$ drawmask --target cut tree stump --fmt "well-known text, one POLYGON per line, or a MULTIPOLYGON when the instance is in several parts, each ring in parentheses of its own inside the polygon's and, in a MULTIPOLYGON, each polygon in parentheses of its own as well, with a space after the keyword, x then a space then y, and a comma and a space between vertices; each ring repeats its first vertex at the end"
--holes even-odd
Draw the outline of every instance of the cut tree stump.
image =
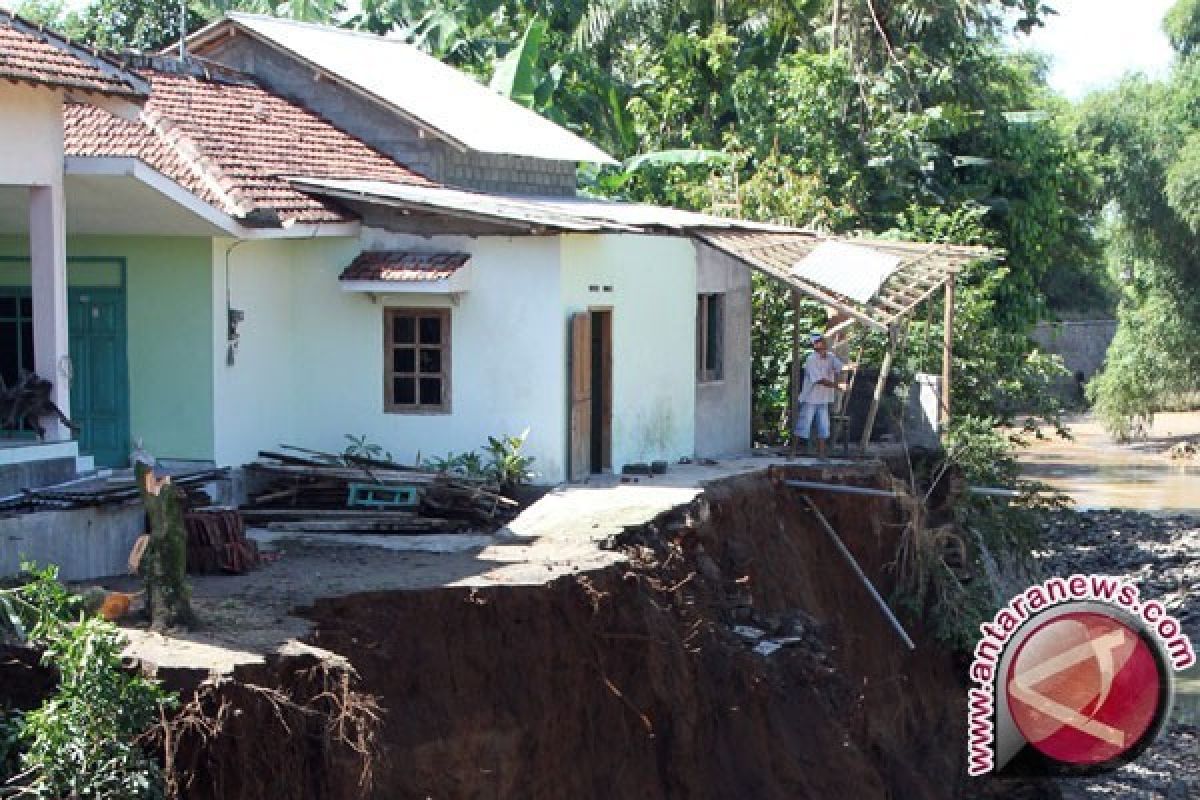
POLYGON ((186 581, 187 536, 183 513, 184 507, 184 490, 172 483, 169 476, 158 479, 149 465, 139 462, 135 466, 135 474, 149 524, 149 538, 139 566, 139 573, 144 583, 146 592, 145 600, 151 626, 155 630, 193 627, 197 622, 190 605, 190 590, 186 581))

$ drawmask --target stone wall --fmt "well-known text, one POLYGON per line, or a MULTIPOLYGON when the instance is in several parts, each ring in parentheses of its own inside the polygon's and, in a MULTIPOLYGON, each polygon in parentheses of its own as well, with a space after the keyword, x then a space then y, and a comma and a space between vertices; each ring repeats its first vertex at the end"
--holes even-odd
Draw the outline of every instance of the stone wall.
POLYGON ((470 151, 464 152, 419 128, 382 104, 330 80, 286 54, 248 36, 237 36, 217 42, 203 54, 206 59, 253 75, 266 87, 292 101, 309 109, 401 163, 436 181, 450 185, 492 192, 552 196, 574 196, 576 183, 576 163, 470 151))
POLYGON ((1117 330, 1117 321, 1109 319, 1074 321, 1048 322, 1037 325, 1031 336, 1044 351, 1061 356, 1070 375, 1060 381, 1056 388, 1059 398, 1077 404, 1083 401, 1083 386, 1103 367, 1108 349, 1117 330))

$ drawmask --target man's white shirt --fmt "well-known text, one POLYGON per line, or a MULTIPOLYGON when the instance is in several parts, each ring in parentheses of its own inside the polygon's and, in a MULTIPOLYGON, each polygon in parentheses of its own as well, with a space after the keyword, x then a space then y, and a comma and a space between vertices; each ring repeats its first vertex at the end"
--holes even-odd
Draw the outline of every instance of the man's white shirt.
POLYGON ((824 358, 814 350, 807 358, 804 365, 804 376, 803 389, 799 397, 799 403, 832 403, 835 399, 836 395, 835 388, 828 386, 818 385, 817 380, 827 380, 835 384, 844 364, 837 356, 827 352, 824 358))

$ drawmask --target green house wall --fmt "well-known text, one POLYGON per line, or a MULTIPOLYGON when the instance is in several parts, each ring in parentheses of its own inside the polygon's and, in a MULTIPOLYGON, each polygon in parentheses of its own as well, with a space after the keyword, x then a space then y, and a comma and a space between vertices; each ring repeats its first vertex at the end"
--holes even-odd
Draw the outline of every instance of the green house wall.
MULTIPOLYGON (((133 441, 141 440, 145 449, 160 458, 211 460, 214 453, 214 361, 212 243, 207 237, 117 237, 68 237, 68 283, 73 286, 120 286, 123 268, 127 308, 130 429, 133 441)), ((29 285, 29 263, 0 260, 0 286, 29 285)), ((0 259, 28 256, 28 243, 23 237, 0 236, 0 259)))

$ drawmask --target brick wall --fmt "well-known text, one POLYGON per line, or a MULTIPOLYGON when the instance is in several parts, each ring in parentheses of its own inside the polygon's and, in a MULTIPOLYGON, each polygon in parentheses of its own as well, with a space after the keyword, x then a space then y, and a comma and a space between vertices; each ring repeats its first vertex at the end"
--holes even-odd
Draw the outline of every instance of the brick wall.
POLYGON ((451 185, 493 192, 538 195, 567 196, 575 194, 577 166, 572 162, 553 161, 525 157, 461 151, 432 135, 423 135, 417 127, 381 105, 322 77, 289 56, 247 36, 236 36, 219 42, 203 53, 205 58, 254 75, 267 87, 290 100, 306 107, 398 161, 436 181, 451 185))

